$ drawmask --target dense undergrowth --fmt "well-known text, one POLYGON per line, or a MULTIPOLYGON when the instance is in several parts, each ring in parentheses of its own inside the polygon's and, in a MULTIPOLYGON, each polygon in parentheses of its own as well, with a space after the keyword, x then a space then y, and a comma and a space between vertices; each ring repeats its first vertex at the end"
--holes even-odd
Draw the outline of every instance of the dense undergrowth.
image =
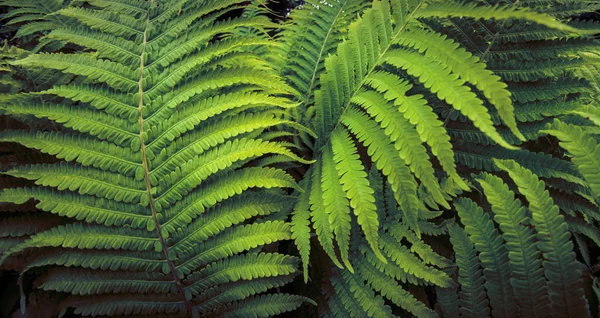
POLYGON ((175 317, 411 317, 586 317, 599 316, 600 124, 600 49, 595 11, 600 10, 600 2, 592 0, 375 0, 307 0, 287 14, 282 3, 235 0, 2 0, 5 43, 0 50, 1 177, 0 208, 0 317, 102 316, 175 317))

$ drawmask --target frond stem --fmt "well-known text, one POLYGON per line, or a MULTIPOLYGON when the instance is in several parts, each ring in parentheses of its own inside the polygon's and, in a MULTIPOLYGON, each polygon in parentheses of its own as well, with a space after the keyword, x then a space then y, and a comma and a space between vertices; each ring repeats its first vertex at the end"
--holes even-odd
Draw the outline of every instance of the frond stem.
MULTIPOLYGON (((380 63, 378 63, 394 44, 397 37, 406 29, 414 14, 416 12, 420 9, 424 2, 425 1, 421 1, 409 15, 402 26, 398 30, 389 42, 388 46, 380 53, 372 67, 365 74, 362 80, 356 87, 352 94, 344 106, 340 118, 341 118, 348 109, 350 107, 352 98, 356 95, 365 84, 367 79, 369 75, 373 73, 380 63)), ((338 119, 338 120, 329 134, 326 139, 326 142, 318 150, 319 155, 331 139, 331 135, 337 128, 342 121, 338 119)), ((313 154, 313 158, 315 157, 313 154)))
POLYGON ((321 59, 325 50, 326 44, 334 28, 334 26, 341 14, 348 1, 346 0, 340 8, 329 29, 324 39, 312 73, 312 75, 308 89, 305 98, 304 104, 307 106, 310 98, 311 93, 313 89, 313 85, 315 84, 316 77, 318 72, 319 62, 321 59))
POLYGON ((143 136, 144 132, 143 101, 144 57, 145 49, 147 45, 147 31, 150 20, 148 16, 143 34, 143 40, 142 49, 140 57, 140 73, 138 82, 139 96, 139 104, 138 108, 140 129, 139 135, 141 148, 143 175, 146 187, 146 193, 149 199, 148 205, 151 211, 152 216, 165 259, 169 267, 171 274, 179 292, 183 298, 183 302, 190 317, 193 315, 193 307, 191 303, 186 297, 182 282, 178 274, 174 263, 170 260, 168 246, 162 234, 162 227, 157 218, 157 212, 155 208, 153 195, 152 194, 152 186, 150 180, 146 145, 143 136))

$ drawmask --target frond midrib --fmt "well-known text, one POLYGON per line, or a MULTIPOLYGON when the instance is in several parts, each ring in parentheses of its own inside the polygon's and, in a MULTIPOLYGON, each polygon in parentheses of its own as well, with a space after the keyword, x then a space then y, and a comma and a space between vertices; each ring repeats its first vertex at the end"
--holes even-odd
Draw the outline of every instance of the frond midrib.
POLYGON ((304 99, 304 105, 308 106, 308 102, 309 102, 312 91, 317 78, 319 67, 320 62, 323 57, 323 53, 325 52, 327 42, 330 36, 333 31, 337 21, 343 12, 345 7, 349 0, 345 0, 343 4, 339 8, 338 12, 332 22, 321 45, 319 53, 315 62, 315 65, 313 69, 312 74, 304 99))
POLYGON ((178 290, 186 309, 188 315, 192 315, 193 311, 193 306, 186 296, 186 294, 183 288, 183 283, 180 279, 174 263, 169 256, 169 252, 167 243, 163 237, 162 228, 157 216, 157 212, 155 208, 154 199, 152 192, 152 184, 150 180, 147 152, 144 137, 144 119, 143 115, 144 101, 144 57, 147 44, 147 33, 149 28, 150 22, 149 12, 148 11, 145 25, 145 29, 143 33, 143 42, 140 57, 139 78, 138 83, 139 104, 138 108, 140 131, 139 135, 140 143, 140 150, 142 157, 143 178, 146 186, 146 193, 149 199, 148 206, 151 210, 152 218, 165 259, 178 290))
MULTIPOLYGON (((331 139, 331 136, 333 133, 341 123, 341 118, 352 104, 352 100, 355 95, 360 92, 367 82, 369 75, 375 72, 375 71, 380 65, 383 60, 384 55, 394 46, 395 39, 401 35, 411 21, 414 15, 421 7, 425 2, 425 0, 419 0, 419 3, 409 15, 405 18, 403 25, 399 28, 394 36, 390 40, 388 45, 381 52, 374 62, 372 67, 363 75, 361 82, 357 84, 354 90, 343 107, 340 115, 336 123, 326 137, 324 142, 318 150, 318 154, 314 154, 312 157, 321 156, 325 148, 329 143, 331 139)), ((320 123, 325 126, 324 122, 320 123)), ((323 116, 320 117, 324 120, 323 116)))

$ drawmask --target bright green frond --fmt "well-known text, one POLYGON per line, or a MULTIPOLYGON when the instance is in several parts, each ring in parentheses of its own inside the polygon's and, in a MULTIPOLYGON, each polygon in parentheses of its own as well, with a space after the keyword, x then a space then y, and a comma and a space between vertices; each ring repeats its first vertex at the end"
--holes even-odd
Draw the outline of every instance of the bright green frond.
POLYGON ((343 190, 350 201, 350 206, 357 218, 358 223, 361 227, 371 247, 384 264, 386 260, 379 250, 378 239, 379 222, 377 216, 375 201, 366 173, 360 161, 354 145, 346 131, 342 130, 335 130, 332 135, 332 142, 331 146, 333 153, 333 159, 336 163, 335 167, 343 190))
POLYGON ((350 241, 351 223, 351 219, 350 202, 347 197, 337 171, 333 153, 331 149, 327 148, 323 154, 323 165, 321 179, 323 202, 324 207, 329 216, 329 222, 335 236, 336 242, 340 251, 341 260, 350 271, 354 271, 348 257, 350 241))
MULTIPOLYGON (((4 49, 0 53, 0 79, 21 87, 2 94, 2 113, 27 126, 22 131, 2 131, 0 140, 8 144, 0 159, 5 178, 18 181, 0 193, 0 203, 32 205, 21 217, 0 222, 0 248, 3 269, 17 270, 27 286, 21 296, 21 314, 36 316, 37 294, 63 298, 45 313, 53 316, 70 312, 83 315, 170 317, 259 315, 266 316, 292 311, 309 299, 281 293, 274 289, 291 282, 297 274, 298 259, 275 252, 280 241, 292 239, 292 225, 284 222, 297 196, 290 196, 292 188, 305 197, 307 223, 310 202, 289 172, 263 166, 283 162, 293 167, 314 162, 299 156, 298 147, 279 131, 284 128, 310 136, 311 130, 293 121, 287 112, 299 104, 289 97, 295 92, 257 52, 276 46, 272 40, 254 31, 270 32, 278 26, 261 13, 246 14, 244 0, 209 1, 167 0, 12 1, 3 0, 1 5, 16 8, 8 15, 12 26, 24 23, 20 43, 39 42, 32 52, 4 49), (16 153, 15 158, 25 158, 17 165, 6 165, 5 159, 18 147, 7 143, 16 143, 48 155, 35 153, 32 158, 16 153), (15 231, 4 230, 11 225, 20 225, 15 231)), ((308 249, 304 254, 305 272, 308 268, 308 249)), ((303 238, 309 247, 310 234, 303 238)))

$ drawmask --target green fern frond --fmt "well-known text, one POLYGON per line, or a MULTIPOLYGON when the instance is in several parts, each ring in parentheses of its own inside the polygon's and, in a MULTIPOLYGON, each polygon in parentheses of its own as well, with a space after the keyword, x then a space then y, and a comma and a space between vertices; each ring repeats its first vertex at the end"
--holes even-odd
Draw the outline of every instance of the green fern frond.
MULTIPOLYGON (((584 131, 584 128, 568 124, 556 119, 549 128, 541 132, 555 135, 561 142, 561 146, 569 152, 573 156, 572 161, 583 176, 591 189, 596 196, 600 195, 600 176, 598 173, 600 165, 600 147, 595 139, 584 131)), ((594 117, 590 117, 595 123, 594 117)))
POLYGON ((567 226, 563 216, 559 214, 559 209, 554 204, 545 187, 545 184, 529 171, 521 167, 513 161, 503 161, 495 160, 496 165, 503 170, 507 171, 516 184, 520 191, 528 200, 533 222, 537 231, 538 247, 544 256, 546 260, 543 264, 545 275, 548 279, 548 288, 553 310, 569 315, 584 316, 589 315, 587 302, 583 292, 581 275, 583 270, 582 265, 576 260, 567 226))
POLYGON ((460 283, 459 302, 461 315, 472 317, 485 317, 490 315, 489 302, 486 296, 486 291, 484 283, 484 278, 477 258, 476 251, 473 245, 469 240, 465 231, 456 224, 450 224, 448 227, 450 237, 455 253, 456 261, 459 271, 459 275, 458 282, 460 283))
POLYGON ((517 308, 515 298, 509 283, 510 279, 510 273, 508 251, 503 244, 502 239, 495 228, 492 221, 486 213, 474 202, 468 199, 461 198, 455 201, 455 206, 464 228, 475 248, 479 253, 479 258, 481 262, 483 270, 483 276, 486 280, 485 284, 488 295, 493 316, 511 317, 517 315, 517 308))
MULTIPOLYGON (((57 128, 50 132, 42 128, 2 132, 0 140, 22 144, 57 158, 54 164, 20 164, 4 170, 6 175, 31 180, 33 187, 6 189, 0 194, 0 202, 22 203, 34 199, 42 212, 66 217, 62 225, 50 221, 46 227, 34 223, 2 236, 16 239, 2 241, 2 263, 18 270, 32 288, 65 296, 58 309, 84 315, 200 316, 243 315, 272 315, 290 311, 311 300, 304 297, 274 293, 273 289, 291 282, 297 274, 297 258, 268 251, 263 247, 292 238, 292 225, 278 214, 288 212, 295 197, 286 194, 281 188, 300 189, 291 175, 280 169, 248 165, 252 160, 264 160, 269 155, 288 157, 287 161, 311 164, 291 150, 293 145, 268 132, 279 125, 308 134, 312 131, 287 119, 283 110, 298 106, 287 95, 294 91, 263 60, 250 52, 257 47, 271 46, 271 42, 239 29, 269 29, 276 26, 261 15, 222 19, 243 6, 242 0, 196 2, 190 1, 149 2, 132 0, 91 0, 84 6, 57 7, 49 18, 69 22, 53 26, 40 43, 68 42, 77 47, 72 53, 30 54, 9 63, 16 69, 30 70, 47 69, 70 76, 68 81, 56 81, 54 86, 24 87, 21 93, 7 97, 1 108, 13 116, 29 116, 51 121, 57 128), (48 268, 40 277, 36 269, 48 268)), ((27 217, 0 224, 0 228, 28 221, 27 217)), ((27 302, 23 294, 22 311, 36 305, 27 302)), ((14 2, 4 1, 2 5, 13 6, 14 2)))
MULTIPOLYGON (((507 7, 484 7, 468 4, 416 1, 407 3, 392 1, 374 1, 371 8, 363 11, 360 17, 348 25, 347 39, 339 44, 336 53, 325 60, 319 83, 320 87, 314 94, 315 116, 313 126, 317 136, 313 149, 315 161, 324 160, 334 141, 341 145, 339 136, 350 132, 368 149, 367 154, 393 185, 392 189, 397 193, 410 189, 408 182, 402 184, 397 180, 400 175, 407 181, 405 166, 409 167, 416 180, 420 181, 436 204, 449 209, 448 198, 443 194, 425 143, 439 162, 445 172, 459 188, 466 191, 469 187, 458 174, 453 144, 443 122, 432 105, 443 104, 465 117, 487 138, 507 149, 516 149, 505 140, 522 141, 526 139, 518 128, 510 86, 484 64, 484 59, 476 57, 450 38, 427 28, 427 19, 459 16, 486 19, 522 19, 562 31, 580 35, 588 33, 535 12, 507 7), (515 136, 505 139, 497 130, 492 115, 501 120, 515 136), (397 169, 391 170, 391 161, 397 169)), ((424 208, 424 203, 409 196, 395 195, 408 223, 418 234, 417 218, 424 208)), ((547 90, 559 95, 578 92, 583 85, 574 84, 572 89, 549 86, 547 90)), ((353 179, 355 184, 368 184, 366 173, 356 165, 351 171, 363 171, 353 179)), ((331 217, 333 228, 349 223, 347 219, 331 217)), ((345 149, 349 149, 348 155, 352 156, 354 144, 345 136, 345 149)), ((375 238, 372 225, 368 231, 372 248, 376 251, 375 238)), ((346 238, 337 239, 337 233, 333 234, 343 250, 347 249, 346 238)), ((365 186, 362 192, 367 196, 374 191, 371 186, 365 186)), ((528 139, 533 139, 538 135, 536 130, 528 132, 528 139)), ((340 7, 336 3, 322 12, 340 7)), ((316 16, 322 13, 318 8, 312 8, 316 16)), ((334 154, 341 146, 332 145, 334 154)), ((334 208, 325 206, 328 214, 334 208)), ((311 187, 319 186, 312 182, 311 187)))
POLYGON ((375 203, 374 192, 371 188, 356 150, 347 132, 341 130, 337 130, 332 133, 331 147, 333 154, 333 159, 336 163, 335 167, 340 182, 351 207, 356 215, 358 223, 365 234, 367 240, 380 260, 385 263, 386 260, 379 250, 378 245, 378 235, 379 225, 375 203))
POLYGON ((343 262, 349 270, 353 270, 348 257, 348 252, 350 244, 351 221, 350 214, 350 206, 351 202, 347 197, 348 189, 346 192, 339 176, 342 172, 338 175, 338 170, 333 152, 328 147, 323 154, 323 169, 321 177, 322 187, 322 194, 324 207, 329 215, 329 222, 335 236, 337 244, 340 250, 340 255, 343 262))
POLYGON ((541 268, 542 264, 541 253, 538 249, 534 231, 530 226, 532 225, 529 213, 519 200, 515 199, 515 195, 499 177, 485 173, 475 179, 482 187, 494 213, 494 219, 504 233, 503 237, 506 242, 505 248, 509 251, 508 255, 511 274, 510 283, 513 288, 516 299, 519 305, 520 314, 532 316, 541 316, 549 314, 550 308, 548 294, 544 284, 544 276, 541 268))
POLYGON ((334 239, 328 213, 326 213, 324 199, 323 190, 321 186, 322 174, 322 167, 320 162, 316 162, 311 169, 312 174, 306 175, 311 178, 311 185, 314 184, 319 185, 310 187, 310 194, 309 199, 311 210, 311 220, 313 224, 319 241, 326 254, 329 256, 336 266, 343 268, 334 249, 333 239, 334 239))

